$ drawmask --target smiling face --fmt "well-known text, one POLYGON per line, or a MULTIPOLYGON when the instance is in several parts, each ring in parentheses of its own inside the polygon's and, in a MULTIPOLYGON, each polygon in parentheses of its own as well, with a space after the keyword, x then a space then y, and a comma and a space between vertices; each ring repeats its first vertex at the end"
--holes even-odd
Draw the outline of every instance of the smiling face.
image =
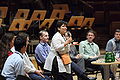
POLYGON ((95 37, 94 33, 90 32, 87 34, 87 38, 88 42, 93 42, 93 41, 95 37))
POLYGON ((43 32, 41 36, 40 37, 40 41, 45 42, 45 43, 49 41, 49 36, 48 32, 43 32))
POLYGON ((59 28, 58 26, 58 30, 63 36, 67 31, 67 29, 66 24, 62 24, 59 28))

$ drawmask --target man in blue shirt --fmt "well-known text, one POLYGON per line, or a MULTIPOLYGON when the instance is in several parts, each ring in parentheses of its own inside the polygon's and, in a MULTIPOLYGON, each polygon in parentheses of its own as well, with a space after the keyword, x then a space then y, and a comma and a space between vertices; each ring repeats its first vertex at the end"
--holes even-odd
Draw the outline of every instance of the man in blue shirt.
POLYGON ((39 36, 40 42, 37 46, 35 50, 35 57, 37 61, 39 66, 43 69, 44 64, 49 52, 50 52, 50 46, 48 44, 49 39, 49 35, 47 31, 43 30, 39 32, 39 36))
POLYGON ((116 57, 116 58, 120 58, 120 29, 116 29, 114 36, 115 37, 111 39, 107 42, 106 49, 107 52, 114 52, 116 57))
MULTIPOLYGON (((107 43, 106 48, 106 52, 113 52, 114 53, 117 60, 120 61, 120 29, 116 29, 115 33, 114 34, 114 38, 110 39, 107 43)), ((113 64, 115 65, 111 65, 111 69, 114 74, 115 75, 116 75, 117 65, 113 64)), ((120 66, 120 65, 118 66, 119 68, 120 66)))
POLYGON ((25 53, 27 48, 28 42, 27 37, 25 40, 23 37, 19 36, 18 35, 15 39, 14 43, 15 49, 17 51, 13 52, 15 53, 13 54, 7 58, 7 59, 4 65, 1 75, 5 77, 6 79, 7 80, 16 80, 16 78, 18 75, 22 75, 25 76, 24 66, 23 53, 25 53))

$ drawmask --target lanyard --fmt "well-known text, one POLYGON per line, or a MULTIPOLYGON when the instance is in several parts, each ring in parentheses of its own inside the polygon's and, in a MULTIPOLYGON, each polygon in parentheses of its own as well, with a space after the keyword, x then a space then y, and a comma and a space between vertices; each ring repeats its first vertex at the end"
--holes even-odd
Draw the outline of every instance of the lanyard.
POLYGON ((22 59, 23 59, 23 57, 20 52, 16 52, 14 53, 19 54, 22 59))
MULTIPOLYGON (((94 49, 93 48, 90 43, 88 43, 92 51, 95 53, 94 49)), ((94 45, 93 43, 92 45, 94 45)))

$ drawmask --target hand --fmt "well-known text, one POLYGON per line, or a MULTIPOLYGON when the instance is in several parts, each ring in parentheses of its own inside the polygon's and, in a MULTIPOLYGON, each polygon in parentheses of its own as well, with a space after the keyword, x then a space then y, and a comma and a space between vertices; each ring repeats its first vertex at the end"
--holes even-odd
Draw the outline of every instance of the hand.
POLYGON ((98 56, 91 56, 88 58, 96 58, 98 56))
POLYGON ((79 54, 78 54, 74 57, 77 59, 81 58, 83 57, 79 54))
POLYGON ((46 77, 42 74, 44 72, 41 70, 36 70, 35 73, 39 75, 44 78, 46 77))
POLYGON ((73 45, 78 45, 78 42, 73 42, 73 45))
POLYGON ((116 58, 117 61, 120 61, 120 58, 116 58))
POLYGON ((64 46, 65 46, 73 41, 71 36, 69 39, 68 38, 64 44, 64 46))

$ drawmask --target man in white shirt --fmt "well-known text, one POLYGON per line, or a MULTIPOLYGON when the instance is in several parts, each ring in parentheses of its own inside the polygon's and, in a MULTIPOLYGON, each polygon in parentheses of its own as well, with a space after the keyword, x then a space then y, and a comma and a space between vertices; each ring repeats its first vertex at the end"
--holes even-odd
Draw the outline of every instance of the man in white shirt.
POLYGON ((24 39, 23 37, 19 36, 17 36, 14 42, 15 50, 17 50, 13 53, 15 54, 13 54, 7 58, 7 59, 4 65, 1 75, 5 77, 6 79, 7 80, 15 80, 18 75, 22 75, 25 76, 24 65, 23 55, 26 51, 28 43, 28 42, 27 38, 24 39))
MULTIPOLYGON (((29 58, 28 54, 25 52, 23 55, 23 59, 25 62, 25 72, 28 73, 29 77, 33 80, 50 80, 50 78, 48 76, 42 75, 43 71, 41 70, 37 70, 32 63, 29 58)), ((19 33, 19 36, 21 36, 25 38, 28 38, 29 40, 29 36, 27 34, 23 33, 19 33)))

